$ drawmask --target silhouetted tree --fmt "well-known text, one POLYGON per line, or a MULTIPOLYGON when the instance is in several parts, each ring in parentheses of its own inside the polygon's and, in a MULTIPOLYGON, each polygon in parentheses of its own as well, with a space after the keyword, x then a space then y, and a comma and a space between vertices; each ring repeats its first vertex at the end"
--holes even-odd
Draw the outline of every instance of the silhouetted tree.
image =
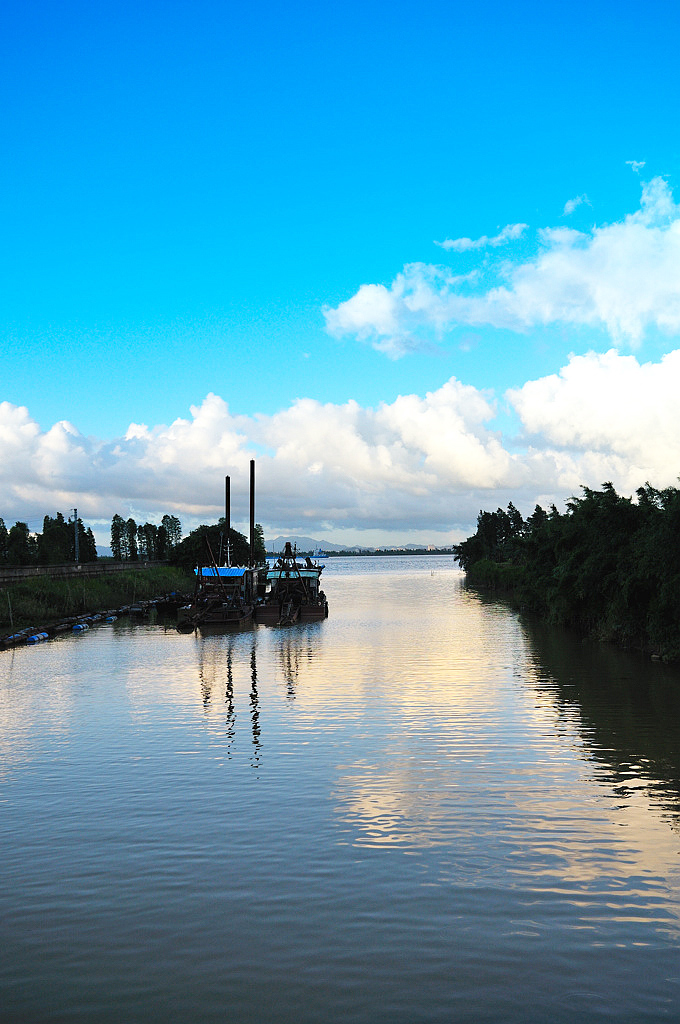
POLYGON ((2 518, 0 518, 0 564, 8 561, 8 531, 2 518))
POLYGON ((138 561, 137 526, 133 518, 129 518, 126 523, 127 551, 127 559, 131 561, 138 561))
POLYGON ((78 525, 79 547, 79 558, 82 563, 89 563, 97 560, 98 556, 95 538, 91 528, 85 529, 82 520, 78 519, 78 525))
MULTIPOLYGON (((221 518, 217 525, 202 525, 192 532, 170 551, 169 558, 171 563, 187 569, 211 564, 208 542, 217 562, 226 561, 226 547, 224 540, 225 519, 221 518), (220 560, 220 550, 223 556, 220 560)), ((229 534, 230 564, 235 565, 247 565, 249 557, 249 544, 247 538, 231 528, 229 534)))
POLYGON ((165 514, 161 521, 161 525, 166 529, 168 551, 180 543, 182 536, 182 529, 180 520, 175 516, 165 514))
POLYGON ((655 489, 648 483, 637 491, 637 501, 618 495, 611 482, 605 482, 599 491, 584 486, 580 495, 569 498, 563 515, 553 505, 547 514, 539 505, 525 523, 511 504, 507 512, 479 512, 476 533, 453 549, 470 581, 504 588, 523 606, 537 611, 552 622, 568 625, 590 634, 660 651, 667 659, 680 658, 680 492, 677 488, 655 489))
POLYGON ((111 545, 112 557, 117 561, 121 561, 125 559, 127 555, 127 534, 125 522, 120 515, 116 514, 113 517, 111 527, 111 545))
POLYGON ((255 565, 260 565, 266 562, 266 549, 262 525, 256 522, 254 529, 254 546, 253 559, 255 565))
POLYGON ((67 522, 60 511, 53 519, 48 514, 44 516, 42 533, 37 536, 38 563, 43 564, 62 564, 74 560, 74 525, 67 522))
POLYGON ((9 529, 7 547, 9 564, 19 566, 37 564, 37 545, 36 538, 31 535, 28 526, 25 522, 17 522, 9 529))

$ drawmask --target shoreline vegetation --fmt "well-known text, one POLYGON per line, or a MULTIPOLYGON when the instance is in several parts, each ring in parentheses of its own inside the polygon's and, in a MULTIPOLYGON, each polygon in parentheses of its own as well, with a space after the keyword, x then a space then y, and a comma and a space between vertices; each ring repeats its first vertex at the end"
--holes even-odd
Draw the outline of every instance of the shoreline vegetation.
POLYGON ((453 549, 471 587, 497 593, 521 610, 533 613, 549 623, 570 628, 588 638, 615 643, 671 664, 680 660, 680 491, 673 486, 659 491, 648 483, 636 491, 637 501, 618 495, 610 481, 599 490, 582 487, 582 496, 569 498, 566 513, 559 513, 553 504, 548 512, 539 506, 525 521, 511 502, 505 510, 479 513, 476 533, 453 549))
POLYGON ((185 594, 193 592, 194 577, 181 568, 166 566, 126 571, 79 579, 57 579, 49 577, 37 577, 14 582, 0 589, 0 637, 35 627, 37 631, 50 627, 61 620, 73 618, 153 599, 175 593, 185 594))

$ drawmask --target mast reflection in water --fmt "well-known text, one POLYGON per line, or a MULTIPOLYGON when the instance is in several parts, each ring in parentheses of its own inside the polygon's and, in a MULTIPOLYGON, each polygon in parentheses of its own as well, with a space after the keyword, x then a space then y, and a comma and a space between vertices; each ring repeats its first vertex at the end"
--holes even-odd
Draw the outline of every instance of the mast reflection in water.
POLYGON ((0 899, 0 1002, 6 1020, 106 1022, 168 1020, 302 1022, 329 1020, 389 1022, 661 1021, 680 1017, 679 673, 541 628, 465 589, 451 558, 329 559, 325 577, 334 615, 323 622, 188 636, 153 624, 116 623, 34 648, 9 652, 0 659, 0 836, 3 871, 0 899))

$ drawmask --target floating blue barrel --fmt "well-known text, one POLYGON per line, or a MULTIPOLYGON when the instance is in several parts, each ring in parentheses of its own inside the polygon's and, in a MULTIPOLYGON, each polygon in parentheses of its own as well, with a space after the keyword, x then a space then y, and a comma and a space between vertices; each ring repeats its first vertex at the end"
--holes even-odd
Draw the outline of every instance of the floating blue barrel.
POLYGON ((73 627, 73 631, 83 631, 89 629, 89 625, 86 623, 76 623, 73 627))
POLYGON ((34 634, 28 637, 26 643, 36 643, 48 639, 48 632, 39 632, 41 633, 34 634))

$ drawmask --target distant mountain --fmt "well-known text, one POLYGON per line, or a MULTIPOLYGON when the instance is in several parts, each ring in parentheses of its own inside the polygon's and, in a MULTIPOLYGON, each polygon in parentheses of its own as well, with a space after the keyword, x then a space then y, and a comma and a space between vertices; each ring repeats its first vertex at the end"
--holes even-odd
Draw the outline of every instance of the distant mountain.
MULTIPOLYGON (((303 552, 320 550, 327 551, 373 552, 378 549, 374 546, 370 547, 361 545, 348 546, 325 540, 318 540, 308 537, 284 535, 271 540, 266 540, 265 545, 268 552, 277 554, 282 552, 287 541, 296 546, 299 552, 303 552)), ((402 545, 381 545, 379 550, 386 551, 422 551, 428 545, 410 543, 402 545)), ((432 548, 434 552, 442 549, 432 548)))
POLYGON ((313 551, 320 549, 326 551, 328 550, 337 551, 351 550, 348 546, 325 540, 318 540, 308 537, 304 537, 288 535, 284 535, 270 540, 265 541, 266 551, 278 553, 283 551, 286 542, 289 542, 297 547, 297 551, 313 551))

